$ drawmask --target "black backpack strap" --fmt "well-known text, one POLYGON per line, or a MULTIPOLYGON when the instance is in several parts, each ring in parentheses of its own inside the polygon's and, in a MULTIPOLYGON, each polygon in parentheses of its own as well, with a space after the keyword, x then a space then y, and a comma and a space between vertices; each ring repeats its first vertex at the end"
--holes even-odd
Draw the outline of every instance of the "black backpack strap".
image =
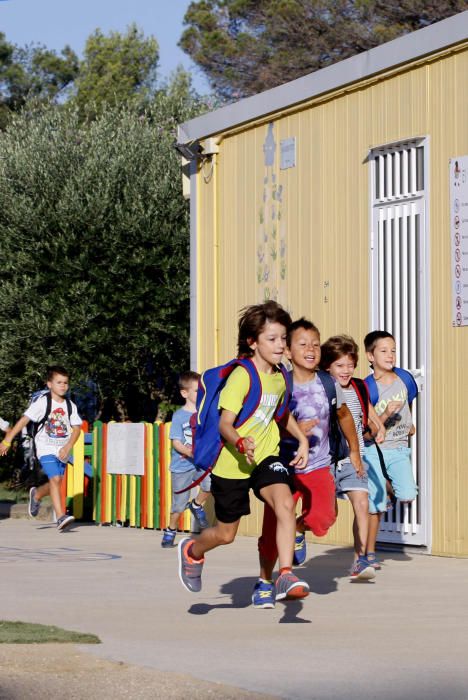
POLYGON ((68 418, 71 426, 72 407, 72 405, 71 400, 67 397, 65 397, 66 405, 67 406, 68 418))
POLYGON ((50 391, 43 395, 46 396, 46 408, 45 413, 42 419, 36 423, 34 423, 33 437, 35 437, 39 431, 45 424, 50 414, 52 406, 52 399, 50 391))
POLYGON ((369 400, 369 393, 367 387, 365 383, 362 379, 358 378, 351 379, 351 384, 355 391, 361 406, 362 416, 363 434, 368 430, 369 400))

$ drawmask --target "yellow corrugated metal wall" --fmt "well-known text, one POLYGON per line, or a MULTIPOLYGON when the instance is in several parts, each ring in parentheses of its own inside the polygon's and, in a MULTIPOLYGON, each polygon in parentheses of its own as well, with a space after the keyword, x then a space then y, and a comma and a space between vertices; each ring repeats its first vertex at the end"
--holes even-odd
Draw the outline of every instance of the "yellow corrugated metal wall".
MULTIPOLYGON (((295 318, 305 314, 320 327, 323 340, 336 332, 349 332, 360 344, 369 326, 369 174, 366 160, 370 148, 418 136, 430 136, 430 215, 431 357, 432 433, 433 553, 449 555, 468 555, 468 509, 464 506, 468 491, 468 451, 464 437, 468 377, 463 361, 468 355, 468 329, 451 327, 451 281, 448 158, 468 153, 468 86, 465 79, 468 69, 468 49, 458 50, 347 90, 311 104, 290 115, 271 118, 277 150, 274 168, 266 172, 263 149, 269 123, 254 124, 223 138, 213 177, 198 177, 198 301, 200 369, 235 356, 238 311, 244 305, 261 301, 265 285, 257 280, 258 237, 265 187, 271 187, 272 174, 282 187, 281 220, 286 241, 286 279, 280 280, 278 297, 295 318), (279 170, 279 141, 296 136, 296 167, 279 170), (218 262, 214 276, 216 243, 218 262)), ((337 524, 323 542, 348 543, 351 535, 348 505, 344 504, 337 524)), ((253 515, 242 524, 243 533, 258 533, 259 508, 253 503, 253 515)), ((361 361, 358 374, 367 374, 366 363, 361 361)))

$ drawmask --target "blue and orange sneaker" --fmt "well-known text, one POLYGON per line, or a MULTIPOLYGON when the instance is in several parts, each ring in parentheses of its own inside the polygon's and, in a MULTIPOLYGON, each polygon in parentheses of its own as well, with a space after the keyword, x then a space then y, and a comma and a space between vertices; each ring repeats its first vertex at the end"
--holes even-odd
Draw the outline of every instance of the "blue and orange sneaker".
POLYGON ((369 564, 375 570, 380 570, 381 568, 381 564, 377 558, 375 552, 368 552, 366 556, 369 564))
POLYGON ((370 580, 375 578, 375 569, 369 562, 365 556, 360 556, 354 563, 351 569, 350 574, 350 580, 370 580))
POLYGON ((278 576, 275 584, 276 600, 295 599, 301 599, 307 597, 310 591, 308 583, 302 580, 301 580, 290 571, 285 571, 278 576))

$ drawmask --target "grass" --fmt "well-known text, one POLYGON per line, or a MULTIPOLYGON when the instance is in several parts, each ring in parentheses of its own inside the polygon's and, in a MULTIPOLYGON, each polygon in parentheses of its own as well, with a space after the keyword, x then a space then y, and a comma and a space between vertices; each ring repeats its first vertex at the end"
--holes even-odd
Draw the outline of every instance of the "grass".
POLYGON ((17 621, 0 621, 0 643, 11 644, 64 643, 98 644, 102 641, 95 635, 66 630, 58 627, 17 621))
POLYGON ((0 483, 0 502, 18 503, 27 502, 28 498, 28 493, 24 490, 15 490, 8 487, 8 482, 3 482, 5 483, 0 483))

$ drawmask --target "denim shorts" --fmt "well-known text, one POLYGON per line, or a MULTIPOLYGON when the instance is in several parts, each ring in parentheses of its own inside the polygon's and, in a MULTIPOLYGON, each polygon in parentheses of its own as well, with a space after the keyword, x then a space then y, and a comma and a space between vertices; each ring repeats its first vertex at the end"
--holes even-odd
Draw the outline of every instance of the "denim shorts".
POLYGON ((39 458, 39 461, 42 469, 49 479, 58 476, 63 476, 67 465, 67 463, 61 462, 57 455, 49 454, 51 455, 45 455, 39 458))
POLYGON ((368 492, 368 486, 367 465, 362 459, 365 470, 365 474, 360 478, 350 461, 342 460, 334 467, 333 471, 335 482, 336 494, 338 498, 343 498, 346 493, 350 491, 361 491, 368 492))
MULTIPOLYGON (((410 448, 402 447, 393 449, 381 449, 387 471, 391 479, 395 496, 398 500, 407 502, 412 501, 417 497, 418 489, 414 479, 410 458, 411 454, 410 448)), ((387 495, 386 480, 381 469, 379 457, 375 446, 365 447, 364 458, 368 466, 369 498, 369 513, 376 513, 387 512, 387 495)))
MULTIPOLYGON (((171 472, 171 486, 172 492, 171 509, 171 513, 182 513, 186 509, 191 498, 191 490, 184 491, 183 493, 174 493, 188 487, 201 476, 201 472, 197 468, 182 472, 171 472)), ((211 479, 209 473, 199 485, 201 490, 206 492, 210 492, 211 484, 211 479)))

